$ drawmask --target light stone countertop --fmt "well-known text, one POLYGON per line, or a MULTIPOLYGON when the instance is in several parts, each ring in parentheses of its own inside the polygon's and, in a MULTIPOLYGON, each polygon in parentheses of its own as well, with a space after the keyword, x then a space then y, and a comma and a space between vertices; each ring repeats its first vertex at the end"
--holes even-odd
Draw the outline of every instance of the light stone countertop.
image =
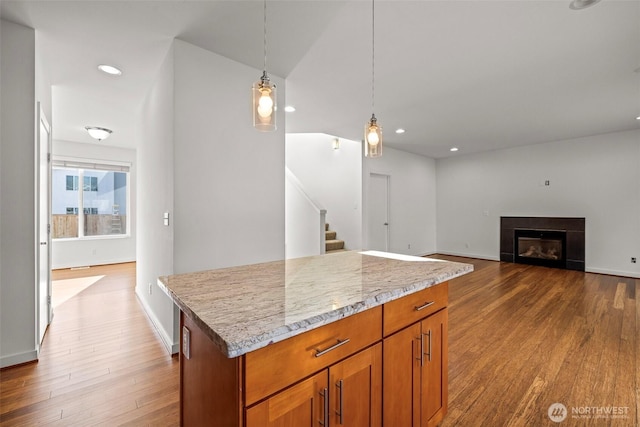
POLYGON ((193 320, 224 354, 231 358, 247 353, 390 301, 473 271, 473 265, 426 258, 372 251, 347 251, 330 254, 199 272, 160 277, 157 282, 186 315, 193 320))

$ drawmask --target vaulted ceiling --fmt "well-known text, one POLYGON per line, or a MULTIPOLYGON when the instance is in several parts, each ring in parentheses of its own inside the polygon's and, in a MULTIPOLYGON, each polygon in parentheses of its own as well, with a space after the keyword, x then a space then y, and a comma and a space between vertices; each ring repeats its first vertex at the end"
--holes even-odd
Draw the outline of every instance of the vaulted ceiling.
MULTIPOLYGON (((428 1, 377 0, 375 44, 375 112, 385 131, 385 145, 437 158, 452 155, 448 148, 455 146, 461 149, 454 155, 640 128, 640 44, 640 0, 603 0, 588 9, 571 10, 567 0, 493 1, 428 1), (406 129, 404 134, 395 134, 397 127, 406 129)), ((82 142, 91 142, 83 129, 86 124, 114 128, 109 144, 135 148, 139 108, 175 37, 256 68, 262 69, 262 1, 7 1, 0 4, 2 18, 34 28, 53 87, 54 138, 82 142), (117 64, 125 73, 116 79, 96 70, 99 63, 117 64)), ((286 132, 322 132, 357 140, 361 139, 364 124, 371 114, 371 1, 274 1, 268 0, 268 71, 286 79, 287 104, 295 105, 297 111, 287 115, 286 132)))

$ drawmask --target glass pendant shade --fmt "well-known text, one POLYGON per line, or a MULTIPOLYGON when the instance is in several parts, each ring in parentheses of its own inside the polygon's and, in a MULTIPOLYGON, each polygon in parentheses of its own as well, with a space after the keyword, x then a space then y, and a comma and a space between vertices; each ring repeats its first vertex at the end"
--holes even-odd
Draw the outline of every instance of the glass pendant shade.
POLYGON ((276 113, 277 107, 276 86, 271 82, 265 70, 259 81, 255 82, 253 86, 253 124, 255 128, 261 131, 276 131, 276 113))
POLYGON ((382 154, 382 127, 378 125, 376 117, 372 113, 372 116, 368 123, 365 126, 365 134, 364 141, 365 157, 380 157, 382 154))

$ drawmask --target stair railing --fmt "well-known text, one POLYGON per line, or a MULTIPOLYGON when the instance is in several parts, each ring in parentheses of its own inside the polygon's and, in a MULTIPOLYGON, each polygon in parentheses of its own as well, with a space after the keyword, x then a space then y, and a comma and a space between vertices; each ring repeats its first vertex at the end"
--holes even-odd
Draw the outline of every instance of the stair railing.
POLYGON ((312 197, 308 193, 305 189, 304 186, 291 170, 285 166, 285 176, 289 181, 309 203, 318 214, 319 240, 320 241, 319 254, 326 254, 326 237, 325 233, 326 215, 326 209, 312 197))

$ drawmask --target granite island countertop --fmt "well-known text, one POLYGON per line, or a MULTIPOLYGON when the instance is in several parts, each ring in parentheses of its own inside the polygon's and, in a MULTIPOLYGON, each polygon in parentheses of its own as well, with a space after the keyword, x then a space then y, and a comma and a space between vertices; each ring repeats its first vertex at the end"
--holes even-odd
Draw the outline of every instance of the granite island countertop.
POLYGON ((473 266, 469 264, 373 251, 347 251, 324 255, 160 277, 157 283, 173 300, 187 317, 191 318, 224 354, 231 358, 244 354, 421 290, 473 271, 473 266))

